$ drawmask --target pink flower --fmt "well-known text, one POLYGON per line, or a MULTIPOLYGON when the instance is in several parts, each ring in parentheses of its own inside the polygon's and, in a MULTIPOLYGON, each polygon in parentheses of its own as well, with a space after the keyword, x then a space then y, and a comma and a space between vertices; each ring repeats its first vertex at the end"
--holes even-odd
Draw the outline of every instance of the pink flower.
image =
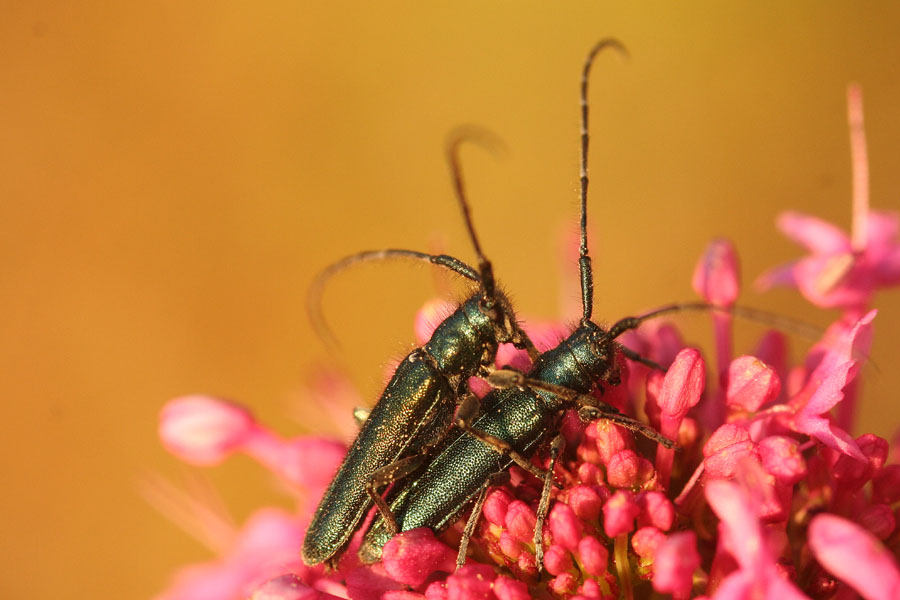
POLYGON ((900 242, 898 238, 898 215, 894 213, 869 211, 868 182, 868 168, 863 127, 861 92, 855 85, 848 89, 848 110, 851 132, 851 145, 853 153, 854 189, 853 234, 849 236, 834 226, 815 217, 793 212, 783 213, 778 219, 778 227, 788 236, 811 252, 808 256, 765 273, 756 282, 764 290, 777 285, 796 287, 811 303, 824 308, 840 308, 858 313, 864 311, 876 289, 900 284, 900 242))
MULTIPOLYGON (((545 495, 544 480, 515 465, 487 491, 482 512, 473 516, 464 567, 456 570, 457 548, 469 515, 464 512, 440 534, 424 528, 401 532, 383 546, 380 561, 363 566, 356 554, 364 524, 334 568, 304 566, 298 559, 305 524, 346 449, 339 441, 312 437, 283 437, 255 421, 248 409, 203 395, 180 398, 163 408, 159 435, 171 453, 195 465, 214 465, 239 452, 252 457, 280 480, 296 507, 295 513, 262 508, 238 532, 197 499, 159 500, 169 514, 192 529, 214 549, 218 558, 183 570, 161 599, 198 598, 213 600, 307 600, 346 597, 352 600, 525 600, 530 597, 567 599, 634 598, 665 592, 678 599, 704 594, 714 599, 845 598, 855 590, 867 598, 897 598, 900 576, 897 569, 900 466, 887 441, 869 433, 852 438, 849 424, 859 390, 855 377, 868 351, 875 312, 862 311, 877 286, 900 281, 900 244, 895 243, 898 222, 874 214, 855 219, 853 239, 814 219, 789 214, 781 223, 814 251, 812 257, 775 273, 773 281, 785 276, 821 303, 847 309, 800 364, 792 365, 783 335, 769 332, 751 350, 733 361, 731 315, 715 313, 716 369, 706 389, 707 364, 696 349, 686 348, 676 328, 658 321, 622 336, 622 344, 670 368, 665 375, 614 353, 623 384, 591 390, 595 397, 630 415, 646 414, 650 425, 678 443, 678 451, 667 450, 609 419, 583 423, 575 410, 559 416, 559 424, 522 453, 539 469, 550 468, 549 441, 558 431, 565 440, 545 495), (536 532, 542 509, 549 511, 536 532)), ((695 289, 709 301, 731 307, 739 294, 738 254, 729 242, 712 242, 694 273, 695 289)), ((313 397, 346 422, 356 395, 340 376, 318 376, 313 397)), ((414 330, 420 340, 429 337, 449 307, 443 300, 430 303, 418 314, 414 330)), ((547 350, 569 332, 560 322, 527 328, 539 351, 547 350)), ((525 352, 503 344, 494 363, 526 371, 532 363, 525 352)), ((414 472, 384 494, 406 493, 405 486, 427 482, 414 472)), ((488 393, 487 381, 474 377, 467 383, 477 395, 488 393)))
POLYGON ((871 324, 877 311, 870 311, 848 331, 844 327, 844 334, 838 336, 826 351, 815 369, 809 377, 803 390, 790 400, 789 404, 794 414, 787 422, 789 427, 797 432, 813 436, 830 447, 861 460, 865 460, 857 445, 845 431, 832 423, 826 413, 844 398, 843 389, 855 376, 858 370, 858 356, 866 355, 871 339, 871 324))
POLYGON ((156 600, 231 600, 248 594, 264 581, 291 570, 305 569, 300 564, 297 548, 302 541, 304 531, 295 518, 277 509, 262 509, 250 517, 231 545, 220 559, 182 569, 176 574, 170 588, 156 600))
MULTIPOLYGON (((666 374, 654 404, 658 409, 658 416, 660 424, 660 433, 670 439, 677 439, 681 424, 690 409, 699 403, 705 384, 705 364, 699 353, 692 349, 683 349, 677 356, 666 374)), ((661 447, 657 447, 656 465, 661 485, 668 488, 674 457, 674 450, 661 447)))
POLYGON ((867 600, 896 600, 900 595, 900 572, 895 558, 878 541, 875 537, 855 524, 834 515, 820 514, 813 519, 809 528, 809 544, 816 558, 824 568, 851 586, 867 600))
POLYGON ((774 553, 759 520, 753 499, 736 484, 728 481, 710 481, 706 486, 706 497, 713 510, 720 519, 721 542, 736 561, 739 568, 719 583, 713 598, 722 600, 802 598, 806 597, 790 582, 782 577, 776 565, 774 553))

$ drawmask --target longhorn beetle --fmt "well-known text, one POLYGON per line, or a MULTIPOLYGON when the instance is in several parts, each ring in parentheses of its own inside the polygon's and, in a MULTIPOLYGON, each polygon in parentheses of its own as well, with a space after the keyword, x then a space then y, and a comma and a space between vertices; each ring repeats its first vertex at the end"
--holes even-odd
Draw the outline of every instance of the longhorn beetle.
MULTIPOLYGON (((457 414, 458 424, 464 431, 448 442, 421 472, 397 485, 390 493, 390 513, 400 531, 426 526, 440 532, 453 523, 464 508, 476 502, 460 546, 458 566, 464 561, 467 544, 478 518, 488 488, 514 462, 521 465, 534 455, 559 428, 561 417, 566 410, 577 406, 582 417, 603 418, 633 429, 668 447, 675 445, 650 428, 599 401, 589 393, 600 385, 615 385, 620 383, 616 355, 620 352, 630 359, 657 366, 617 343, 615 339, 624 332, 635 328, 647 319, 678 310, 713 309, 706 303, 673 304, 636 317, 622 319, 605 330, 592 321, 593 278, 587 244, 588 80, 594 58, 603 48, 611 47, 626 55, 626 49, 616 39, 603 39, 591 49, 584 64, 581 82, 581 206, 579 263, 583 314, 578 327, 556 347, 540 355, 527 375, 507 370, 494 371, 487 379, 496 388, 482 400, 485 411, 475 420, 467 409, 469 401, 464 399, 457 414)), ((548 509, 553 467, 561 449, 562 437, 556 434, 551 445, 550 468, 543 474, 544 486, 535 534, 536 558, 539 570, 542 561, 541 528, 548 509)), ((375 520, 365 536, 359 553, 364 563, 380 559, 382 546, 393 534, 393 527, 387 527, 384 520, 375 520)))
MULTIPOLYGON (((479 289, 437 327, 429 341, 402 360, 361 428, 314 514, 303 543, 302 558, 307 565, 336 560, 374 501, 382 515, 387 532, 398 531, 379 490, 391 482, 409 475, 424 463, 432 447, 443 439, 451 427, 458 399, 465 390, 470 376, 489 374, 500 343, 510 343, 537 358, 537 350, 517 323, 510 302, 495 284, 491 264, 483 254, 471 220, 459 165, 458 150, 460 143, 468 139, 485 142, 493 141, 487 132, 465 127, 448 139, 447 154, 457 199, 478 260, 478 272, 458 259, 444 255, 433 255, 407 250, 385 250, 361 253, 348 257, 326 269, 313 289, 320 289, 323 280, 351 263, 385 258, 402 257, 428 261, 450 269, 478 284, 479 289)), ((531 471, 541 474, 534 466, 531 471)))

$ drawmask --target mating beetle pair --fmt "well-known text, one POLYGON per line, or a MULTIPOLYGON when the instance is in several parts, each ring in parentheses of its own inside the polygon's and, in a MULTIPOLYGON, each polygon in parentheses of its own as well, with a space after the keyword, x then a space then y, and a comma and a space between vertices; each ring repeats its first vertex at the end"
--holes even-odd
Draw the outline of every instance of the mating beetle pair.
MULTIPOLYGON (((457 150, 466 133, 452 137, 447 153, 458 198, 479 263, 478 271, 454 258, 401 250, 368 252, 351 256, 324 272, 323 278, 350 263, 389 257, 415 258, 443 266, 477 283, 480 288, 438 327, 427 344, 409 354, 400 364, 365 422, 315 513, 304 540, 303 559, 309 565, 338 559, 373 502, 381 515, 366 534, 360 553, 365 562, 377 560, 386 541, 397 532, 427 525, 438 532, 453 523, 464 508, 477 501, 466 533, 470 534, 488 486, 514 462, 545 481, 536 531, 538 566, 541 557, 540 526, 548 508, 553 467, 562 438, 554 438, 550 468, 544 472, 528 460, 557 432, 562 413, 575 406, 584 417, 606 418, 637 431, 670 448, 675 444, 650 428, 588 395, 599 384, 618 384, 616 356, 620 351, 628 358, 656 366, 614 341, 620 334, 661 313, 709 306, 705 304, 672 305, 642 316, 623 319, 606 331, 591 321, 593 279, 587 245, 587 187, 588 113, 587 94, 590 69, 597 52, 608 47, 625 52, 620 42, 608 38, 595 45, 585 61, 581 83, 581 240, 579 264, 581 279, 583 314, 578 328, 556 347, 540 355, 516 321, 510 302, 495 286, 490 262, 485 258, 472 225, 459 167, 457 150), (506 342, 528 351, 535 365, 527 375, 505 370, 492 371, 498 345, 506 342), (495 389, 480 402, 466 388, 470 376, 485 376, 495 389), (386 501, 380 490, 391 482, 396 482, 386 501)), ((465 558, 466 535, 460 548, 459 565, 465 558)), ((484 132, 475 138, 485 140, 484 132)))

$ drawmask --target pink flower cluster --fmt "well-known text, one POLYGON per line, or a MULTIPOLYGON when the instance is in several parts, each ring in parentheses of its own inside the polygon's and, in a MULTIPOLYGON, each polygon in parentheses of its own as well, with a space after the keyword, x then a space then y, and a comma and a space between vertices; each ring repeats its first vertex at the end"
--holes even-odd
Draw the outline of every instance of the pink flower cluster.
MULTIPOLYGON (((873 434, 851 436, 853 409, 861 391, 857 375, 869 349, 875 312, 869 308, 876 289, 900 282, 900 248, 897 215, 869 214, 867 199, 855 202, 853 242, 828 223, 792 213, 780 218, 780 226, 814 254, 763 276, 762 285, 793 284, 815 305, 844 311, 799 365, 790 365, 783 334, 768 332, 750 354, 733 356, 731 311, 714 312, 715 361, 707 361, 697 350, 684 347, 672 326, 657 323, 621 341, 669 368, 665 374, 629 363, 620 386, 602 397, 628 414, 644 414, 652 426, 679 444, 677 451, 659 447, 605 420, 582 424, 573 411, 562 423, 567 449, 556 465, 549 515, 542 532, 543 570, 539 572, 534 535, 542 483, 515 466, 508 483, 490 490, 470 545, 468 563, 456 571, 456 549, 465 519, 438 537, 428 528, 402 532, 386 544, 381 563, 360 565, 352 546, 335 570, 305 566, 298 560, 303 532, 313 509, 345 451, 342 443, 316 438, 283 439, 258 424, 243 407, 200 395, 173 400, 162 412, 159 434, 167 448, 181 458, 198 465, 216 464, 237 451, 253 456, 296 492, 300 500, 294 514, 262 508, 220 551, 220 559, 184 570, 159 600, 292 600, 341 597, 356 600, 524 600, 528 598, 629 599, 661 593, 677 599, 850 598, 900 599, 900 464, 890 462, 889 442, 873 434)), ((725 308, 734 306, 740 290, 736 251, 727 241, 712 242, 693 275, 694 288, 705 300, 725 308)), ((416 335, 427 340, 437 309, 432 303, 417 318, 416 335)), ((558 325, 528 330, 542 348, 564 333, 558 325)), ((331 406, 350 393, 328 377, 320 388, 331 406)), ((527 369, 527 355, 504 347, 497 362, 527 369)), ((851 87, 851 125, 862 122, 857 90, 851 87)), ((550 458, 541 453, 532 460, 545 469, 550 458)))

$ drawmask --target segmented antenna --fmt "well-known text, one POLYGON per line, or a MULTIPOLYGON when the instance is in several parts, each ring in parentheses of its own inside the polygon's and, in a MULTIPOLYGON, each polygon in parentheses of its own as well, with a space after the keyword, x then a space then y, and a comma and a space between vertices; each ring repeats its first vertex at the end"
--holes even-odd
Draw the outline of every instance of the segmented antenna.
POLYGON ((483 296, 486 308, 492 307, 496 296, 495 282, 491 263, 483 253, 471 218, 469 205, 466 199, 464 186, 459 157, 459 147, 463 141, 477 142, 490 151, 495 152, 505 149, 502 140, 488 130, 472 125, 466 125, 457 128, 448 136, 446 147, 446 153, 456 196, 462 211, 467 230, 477 256, 483 296))
POLYGON ((583 315, 582 320, 583 324, 591 319, 593 307, 593 278, 590 258, 588 254, 587 237, 587 196, 589 180, 588 173, 588 152, 589 146, 588 115, 589 111, 588 100, 588 87, 590 72, 595 57, 601 50, 612 48, 618 51, 625 59, 629 56, 628 51, 621 42, 613 38, 607 38, 598 42, 590 51, 585 61, 582 73, 580 94, 581 110, 581 149, 580 182, 581 215, 580 230, 580 251, 579 264, 582 293, 583 315))

